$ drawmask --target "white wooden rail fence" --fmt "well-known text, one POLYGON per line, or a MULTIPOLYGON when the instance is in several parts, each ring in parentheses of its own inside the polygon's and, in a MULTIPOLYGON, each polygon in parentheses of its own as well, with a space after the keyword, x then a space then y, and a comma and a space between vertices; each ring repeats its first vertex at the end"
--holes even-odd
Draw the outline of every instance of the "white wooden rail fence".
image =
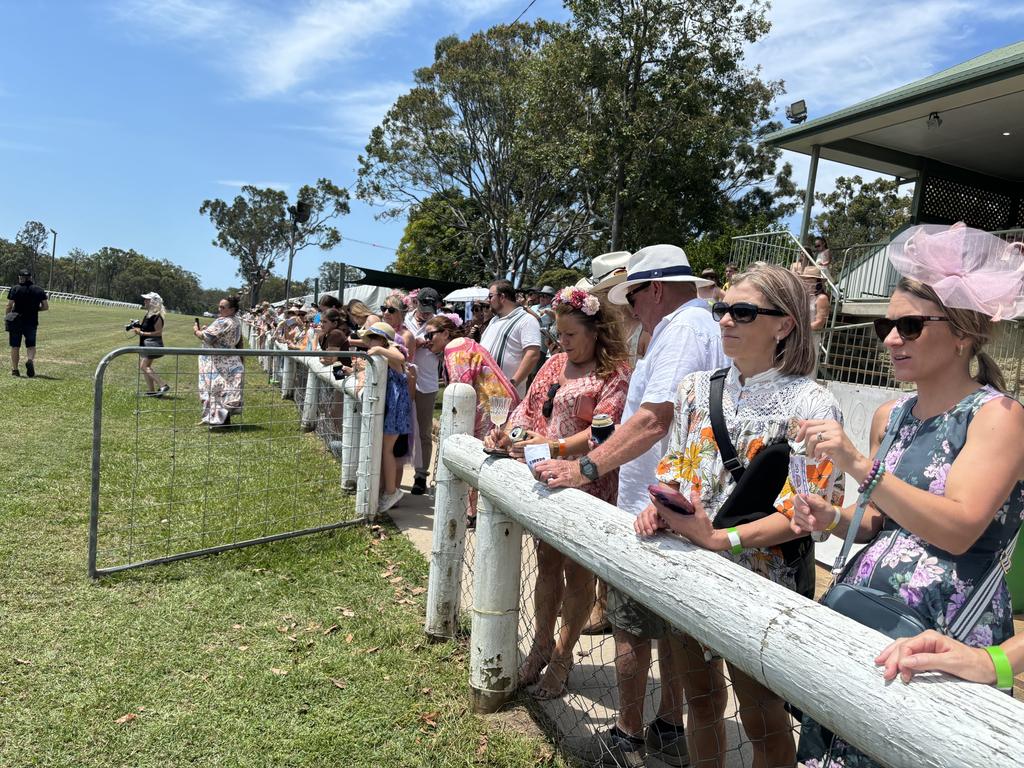
MULTIPOLYGON (((59 300, 80 303, 92 304, 101 306, 120 307, 135 309, 141 309, 142 305, 139 303, 124 302, 63 292, 55 292, 47 291, 47 297, 51 300, 59 300)), ((0 293, 6 294, 10 287, 8 286, 0 286, 0 293)))
MULTIPOLYGON (((302 428, 307 431, 315 430, 320 388, 331 388, 342 395, 342 423, 340 467, 340 482, 343 490, 355 492, 356 516, 372 520, 376 515, 379 500, 386 376, 386 362, 381 358, 371 358, 363 391, 357 395, 355 375, 341 381, 334 379, 331 367, 322 365, 317 357, 267 357, 258 358, 272 381, 280 383, 282 398, 290 398, 296 386, 305 386, 306 392, 302 410, 298 414, 302 428)), ((251 324, 243 323, 243 332, 250 348, 287 350, 286 346, 275 341, 269 335, 261 337, 251 324)))
POLYGON ((665 534, 643 541, 634 534, 631 516, 576 489, 549 491, 519 462, 487 456, 480 441, 465 433, 472 430, 475 395, 468 385, 457 384, 445 390, 426 631, 433 637, 452 636, 456 619, 468 487, 480 489, 476 530, 477 548, 471 621, 470 683, 475 710, 493 712, 512 696, 517 686, 521 535, 528 531, 580 563, 613 586, 634 597, 878 761, 891 768, 1024 766, 1024 706, 990 687, 955 680, 943 675, 927 675, 910 684, 886 683, 872 660, 889 641, 886 637, 712 553, 665 534))

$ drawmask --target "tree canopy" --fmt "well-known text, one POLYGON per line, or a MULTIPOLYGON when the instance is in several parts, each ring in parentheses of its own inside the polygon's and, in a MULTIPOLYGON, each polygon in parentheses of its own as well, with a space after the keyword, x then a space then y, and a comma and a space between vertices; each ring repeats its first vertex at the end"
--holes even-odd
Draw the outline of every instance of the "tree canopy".
POLYGON ((881 179, 865 183, 859 175, 837 178, 833 191, 825 193, 816 193, 815 198, 824 209, 814 217, 812 230, 827 238, 834 259, 841 262, 843 249, 856 244, 866 244, 886 241, 910 220, 912 199, 910 192, 903 193, 899 184, 895 180, 881 179))

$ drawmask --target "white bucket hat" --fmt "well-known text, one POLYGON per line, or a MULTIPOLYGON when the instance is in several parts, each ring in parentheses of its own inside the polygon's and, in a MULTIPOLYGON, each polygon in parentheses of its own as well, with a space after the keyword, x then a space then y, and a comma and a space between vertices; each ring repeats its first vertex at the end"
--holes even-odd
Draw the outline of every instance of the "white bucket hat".
POLYGON ((694 275, 684 251, 676 245, 660 244, 646 247, 638 251, 630 258, 625 279, 611 288, 608 295, 609 301, 614 304, 627 305, 626 294, 630 288, 641 283, 652 281, 669 282, 692 282, 697 288, 713 285, 711 281, 694 275))

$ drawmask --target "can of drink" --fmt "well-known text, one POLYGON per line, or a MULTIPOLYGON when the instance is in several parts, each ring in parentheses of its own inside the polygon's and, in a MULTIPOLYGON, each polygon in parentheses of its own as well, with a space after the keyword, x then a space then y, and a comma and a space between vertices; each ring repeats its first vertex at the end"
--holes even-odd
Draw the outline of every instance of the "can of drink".
POLYGON ((592 421, 591 430, 591 435, 595 443, 600 444, 606 441, 613 433, 616 425, 608 414, 595 414, 592 421))
POLYGON ((511 430, 509 437, 512 442, 519 442, 523 440, 527 439, 527 431, 524 427, 518 426, 511 430))

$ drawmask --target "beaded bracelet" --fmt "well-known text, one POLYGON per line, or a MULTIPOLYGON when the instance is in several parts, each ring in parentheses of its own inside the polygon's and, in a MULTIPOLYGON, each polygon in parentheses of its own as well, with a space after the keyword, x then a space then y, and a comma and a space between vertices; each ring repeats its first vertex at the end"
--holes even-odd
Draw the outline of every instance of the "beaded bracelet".
POLYGON ((886 472, 885 468, 880 468, 871 481, 864 493, 864 499, 865 501, 870 498, 878 484, 879 484, 886 472))
POLYGON ((873 463, 871 469, 860 485, 859 485, 857 490, 859 494, 865 493, 868 487, 876 477, 881 467, 881 461, 877 459, 873 463))

